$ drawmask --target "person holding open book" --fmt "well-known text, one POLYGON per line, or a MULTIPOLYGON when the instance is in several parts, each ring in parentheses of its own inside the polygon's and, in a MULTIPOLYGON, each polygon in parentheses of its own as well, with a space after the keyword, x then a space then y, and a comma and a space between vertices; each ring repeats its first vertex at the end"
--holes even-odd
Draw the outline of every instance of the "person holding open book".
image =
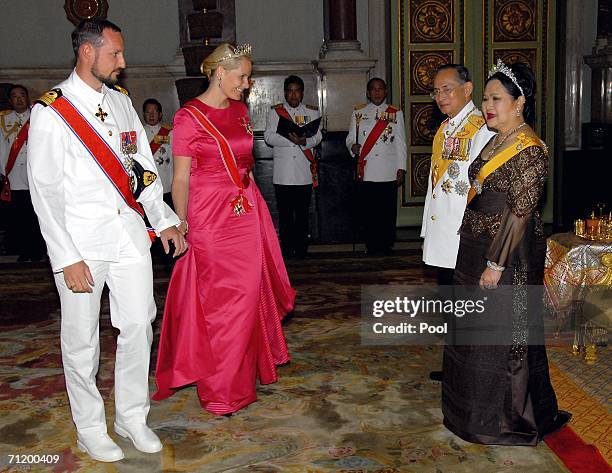
POLYGON ((281 245, 284 256, 301 258, 307 255, 309 225, 309 211, 312 189, 318 185, 317 165, 314 148, 321 142, 322 136, 319 129, 320 115, 318 107, 302 103, 304 92, 304 81, 299 77, 291 75, 284 80, 285 101, 271 107, 264 136, 266 143, 273 147, 274 166, 273 171, 273 179, 279 215, 279 225, 281 245))

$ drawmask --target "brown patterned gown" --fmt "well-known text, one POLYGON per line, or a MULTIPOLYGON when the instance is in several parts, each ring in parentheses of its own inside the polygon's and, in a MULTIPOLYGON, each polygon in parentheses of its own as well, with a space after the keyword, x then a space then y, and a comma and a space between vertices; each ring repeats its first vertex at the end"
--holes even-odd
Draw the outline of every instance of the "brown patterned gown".
MULTIPOLYGON (((487 311, 507 329, 507 343, 488 342, 491 333, 484 329, 481 344, 448 343, 444 350, 442 404, 445 426, 464 440, 477 443, 511 445, 534 445, 552 429, 558 412, 556 397, 550 382, 541 321, 541 298, 534 289, 542 285, 545 250, 545 238, 538 209, 543 192, 548 166, 546 149, 539 146, 530 146, 518 152, 484 180, 481 194, 475 196, 466 209, 460 231, 460 244, 454 278, 456 294, 477 286, 488 259, 506 268, 499 281, 500 289, 485 291, 488 298, 487 311)), ((469 174, 472 181, 486 162, 480 155, 470 166, 469 174)))

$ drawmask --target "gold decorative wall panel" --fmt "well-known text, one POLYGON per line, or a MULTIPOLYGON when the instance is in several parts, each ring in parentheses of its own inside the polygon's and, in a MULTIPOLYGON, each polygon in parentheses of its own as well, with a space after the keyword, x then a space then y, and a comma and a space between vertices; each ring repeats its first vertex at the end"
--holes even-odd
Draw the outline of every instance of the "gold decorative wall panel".
POLYGON ((425 197, 427 190, 430 164, 431 160, 431 153, 412 153, 410 156, 409 168, 411 169, 410 178, 410 184, 409 189, 411 198, 425 197))
POLYGON ((430 93, 433 87, 433 78, 438 67, 453 61, 453 51, 411 51, 409 64, 410 76, 410 93, 413 95, 426 95, 430 93))
POLYGON ((494 0, 494 42, 536 41, 536 0, 494 0))
POLYGON ((494 49, 493 61, 495 64, 499 58, 506 64, 513 64, 519 62, 529 65, 533 71, 537 71, 537 50, 534 48, 528 48, 524 49, 494 49))
POLYGON ((411 13, 410 20, 410 43, 451 43, 454 41, 453 14, 453 0, 410 0, 411 13))

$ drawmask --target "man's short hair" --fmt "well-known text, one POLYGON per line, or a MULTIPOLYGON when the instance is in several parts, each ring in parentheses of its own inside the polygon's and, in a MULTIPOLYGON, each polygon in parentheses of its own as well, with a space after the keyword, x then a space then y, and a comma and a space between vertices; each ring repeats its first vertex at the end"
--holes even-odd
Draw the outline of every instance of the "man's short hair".
POLYGON ((78 56, 79 50, 82 45, 86 43, 90 43, 96 48, 102 45, 102 34, 105 29, 109 29, 116 32, 121 32, 121 29, 113 23, 104 19, 87 19, 81 21, 77 27, 73 31, 71 36, 73 49, 76 58, 78 56))
POLYGON ((455 71, 458 77, 462 84, 473 81, 471 79, 469 70, 465 66, 457 64, 451 63, 449 64, 445 64, 439 67, 436 71, 436 76, 440 72, 445 70, 449 70, 451 69, 455 71))
POLYGON ((284 90, 287 90, 289 85, 291 84, 295 84, 299 85, 303 93, 304 89, 304 84, 303 80, 299 77, 295 75, 289 75, 284 81, 284 90))
POLYGON ((9 87, 8 92, 8 97, 10 98, 12 91, 16 89, 22 89, 25 93, 27 98, 28 97, 29 99, 29 93, 28 89, 24 86, 20 84, 13 84, 9 87))
POLYGON ((151 104, 156 106, 160 115, 162 112, 162 107, 161 103, 157 100, 153 98, 149 98, 144 101, 142 109, 143 109, 143 113, 145 113, 147 105, 151 104))
POLYGON ((373 77, 375 78, 371 78, 367 83, 366 90, 370 91, 373 86, 374 82, 378 81, 382 83, 383 86, 386 90, 387 86, 386 83, 383 79, 378 77, 373 77))

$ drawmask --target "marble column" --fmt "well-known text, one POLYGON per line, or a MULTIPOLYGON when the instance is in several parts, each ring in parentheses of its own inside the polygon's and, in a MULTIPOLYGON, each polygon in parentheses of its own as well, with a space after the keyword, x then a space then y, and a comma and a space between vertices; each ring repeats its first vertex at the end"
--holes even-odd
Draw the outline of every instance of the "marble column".
POLYGON ((369 71, 376 65, 376 60, 369 58, 361 49, 360 43, 357 39, 356 0, 326 0, 325 9, 325 40, 321 50, 320 60, 312 61, 320 77, 320 88, 322 95, 322 112, 324 119, 324 126, 327 131, 345 131, 348 127, 352 108, 354 104, 366 101, 365 92, 369 71))

